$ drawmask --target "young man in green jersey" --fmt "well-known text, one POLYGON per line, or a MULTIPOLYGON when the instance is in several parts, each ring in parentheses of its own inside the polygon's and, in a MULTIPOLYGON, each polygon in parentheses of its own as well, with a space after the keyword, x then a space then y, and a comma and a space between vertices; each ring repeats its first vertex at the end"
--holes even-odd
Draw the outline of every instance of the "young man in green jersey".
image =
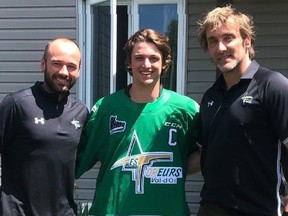
POLYGON ((101 161, 101 167, 98 176, 95 195, 89 214, 96 215, 158 215, 173 216, 178 215, 185 216, 190 214, 185 195, 185 181, 188 169, 187 165, 189 157, 197 166, 199 159, 199 150, 196 144, 197 131, 195 127, 199 106, 195 101, 188 97, 180 95, 172 91, 162 88, 160 76, 166 72, 171 62, 171 49, 167 37, 151 29, 143 29, 132 35, 126 44, 124 49, 127 55, 126 63, 127 69, 133 80, 127 88, 100 99, 93 107, 90 119, 83 132, 78 150, 76 162, 76 178, 78 178, 85 172, 94 166, 97 161, 101 161))

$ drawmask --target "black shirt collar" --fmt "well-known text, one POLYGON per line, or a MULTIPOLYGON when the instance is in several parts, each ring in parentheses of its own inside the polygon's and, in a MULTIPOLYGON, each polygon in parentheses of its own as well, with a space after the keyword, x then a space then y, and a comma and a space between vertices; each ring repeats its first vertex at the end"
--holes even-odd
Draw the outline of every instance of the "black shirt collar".
POLYGON ((36 89, 38 89, 39 93, 46 97, 48 99, 55 101, 57 103, 61 103, 66 102, 68 97, 70 93, 71 92, 67 92, 65 96, 66 97, 63 97, 59 102, 59 95, 57 94, 52 94, 46 91, 43 87, 43 85, 44 83, 40 81, 37 81, 34 86, 35 86, 36 89))
MULTIPOLYGON (((256 60, 253 60, 250 65, 249 65, 247 69, 242 75, 241 80, 252 79, 259 68, 260 66, 257 62, 256 60)), ((226 86, 223 74, 220 75, 220 76, 213 85, 213 87, 221 88, 222 89, 226 89, 226 86)))

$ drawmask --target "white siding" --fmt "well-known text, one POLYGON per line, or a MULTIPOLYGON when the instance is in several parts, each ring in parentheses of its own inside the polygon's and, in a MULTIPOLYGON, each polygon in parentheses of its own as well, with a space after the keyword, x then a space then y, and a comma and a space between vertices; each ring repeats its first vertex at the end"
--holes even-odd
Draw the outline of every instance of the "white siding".
MULTIPOLYGON (((198 40, 196 36, 197 26, 197 22, 202 18, 202 14, 215 7, 217 1, 211 0, 188 0, 188 40, 187 73, 187 95, 194 99, 199 103, 205 90, 214 82, 216 77, 215 66, 211 62, 206 52, 205 54, 200 47, 198 40)), ((203 184, 203 178, 201 174, 189 176, 187 179, 186 186, 186 193, 187 201, 191 211, 191 215, 195 216, 199 208, 200 194, 203 184)))
POLYGON ((288 0, 278 0, 274 1, 264 0, 266 1, 260 0, 241 0, 235 1, 235 5, 239 10, 247 12, 253 16, 256 28, 256 38, 255 47, 256 53, 255 58, 262 66, 270 68, 278 71, 288 77, 288 10, 288 0))
POLYGON ((211 62, 208 54, 203 51, 200 47, 198 40, 196 36, 197 27, 197 22, 201 19, 203 14, 215 7, 217 1, 213 0, 188 0, 188 45, 187 68, 187 95, 193 98, 199 103, 202 97, 204 91, 215 81, 216 75, 215 70, 215 66, 211 62))
MULTIPOLYGON (((60 36, 64 36, 76 39, 76 4, 75 0, 67 0, 63 1, 53 0, 27 0, 23 1, 17 0, 1 0, 0 3, 0 102, 6 94, 32 85, 37 80, 43 80, 43 75, 40 71, 40 67, 39 62, 42 57, 44 48, 48 40, 60 36)), ((73 89, 72 93, 74 94, 75 90, 73 89)))
MULTIPOLYGON (((279 71, 288 78, 288 0, 276 0, 272 1, 268 0, 234 0, 235 7, 240 10, 253 16, 257 34, 255 47, 256 53, 255 59, 263 66, 279 71)), ((202 16, 205 13, 216 5, 216 1, 208 0, 188 0, 188 17, 189 21, 188 26, 188 57, 187 62, 188 66, 187 77, 187 94, 193 98, 200 102, 204 92, 208 88, 212 85, 216 78, 216 72, 215 67, 211 62, 207 53, 203 52, 200 48, 199 43, 196 37, 197 22, 202 16)), ((200 175, 190 177, 186 184, 188 201, 191 208, 191 215, 195 215, 199 206, 197 203, 200 199, 199 192, 204 181, 200 175)))

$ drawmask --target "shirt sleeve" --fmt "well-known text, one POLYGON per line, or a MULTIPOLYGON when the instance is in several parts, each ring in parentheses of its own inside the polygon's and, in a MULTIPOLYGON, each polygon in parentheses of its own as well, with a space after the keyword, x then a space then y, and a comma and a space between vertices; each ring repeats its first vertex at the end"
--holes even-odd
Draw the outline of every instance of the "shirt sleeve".
POLYGON ((7 95, 0 104, 0 153, 2 154, 4 153, 7 146, 11 141, 13 138, 13 133, 14 135, 16 130, 17 124, 17 116, 16 107, 15 103, 13 99, 10 95, 7 95))
POLYGON ((99 100, 92 108, 91 111, 90 116, 87 123, 84 128, 81 135, 80 140, 77 151, 75 169, 75 175, 76 179, 80 178, 81 175, 90 169, 96 164, 99 159, 98 160, 97 156, 99 137, 99 129, 100 121, 99 117, 100 113, 97 111, 99 111, 99 107, 101 103, 99 100))
POLYGON ((189 121, 189 138, 190 142, 189 149, 189 153, 191 153, 198 150, 199 149, 198 142, 200 134, 199 119, 200 118, 199 111, 199 106, 197 102, 193 100, 192 101, 191 105, 189 102, 189 106, 191 106, 188 108, 190 117, 189 121))
POLYGON ((281 74, 277 72, 273 73, 272 77, 268 83, 267 84, 265 93, 264 98, 265 98, 265 102, 267 105, 267 109, 269 113, 271 122, 272 122, 273 128, 277 134, 280 141, 284 143, 284 144, 288 142, 288 79, 281 74))

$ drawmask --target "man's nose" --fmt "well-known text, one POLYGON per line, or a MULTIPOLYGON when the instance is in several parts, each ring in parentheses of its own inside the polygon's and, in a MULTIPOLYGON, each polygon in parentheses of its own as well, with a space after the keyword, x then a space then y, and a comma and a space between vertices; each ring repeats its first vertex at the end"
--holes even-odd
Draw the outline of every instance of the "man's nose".
POLYGON ((218 50, 223 51, 227 49, 227 48, 223 42, 221 41, 219 41, 218 46, 218 50))
POLYGON ((151 67, 151 63, 149 59, 150 58, 145 58, 144 61, 143 66, 148 68, 151 67))
POLYGON ((66 65, 63 65, 59 72, 61 75, 65 75, 68 76, 69 74, 69 72, 66 65))

